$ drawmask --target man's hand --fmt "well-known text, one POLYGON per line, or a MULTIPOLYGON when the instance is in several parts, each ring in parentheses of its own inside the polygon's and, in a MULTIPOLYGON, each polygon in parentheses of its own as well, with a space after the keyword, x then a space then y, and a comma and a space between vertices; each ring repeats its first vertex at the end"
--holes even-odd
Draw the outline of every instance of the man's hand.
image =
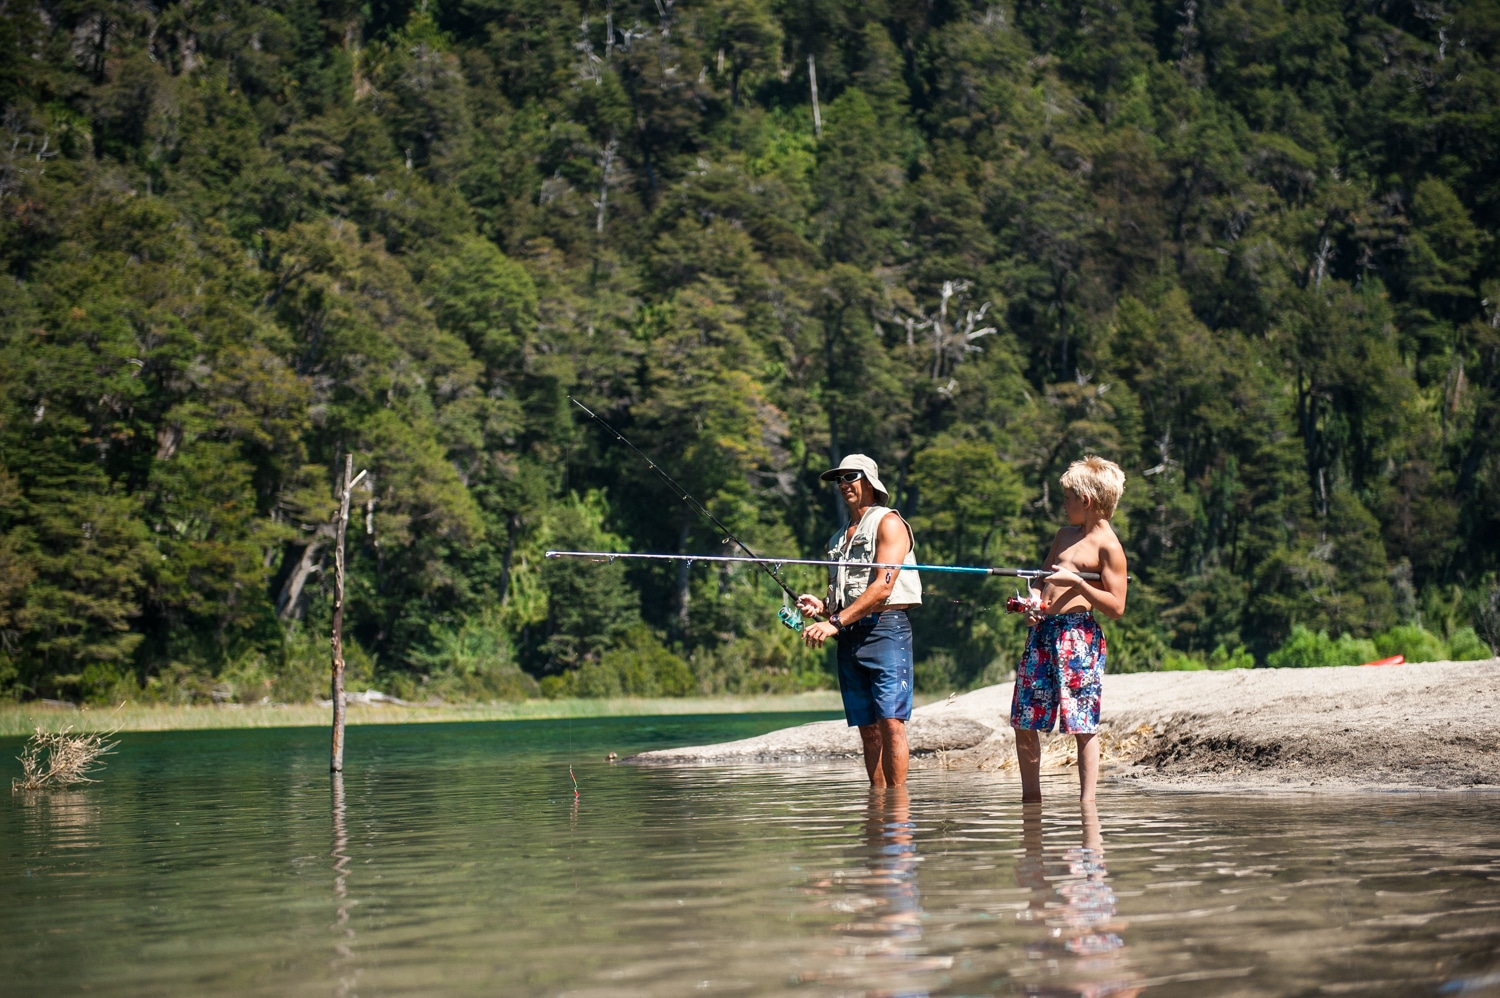
POLYGON ((802 637, 808 647, 821 648, 826 640, 839 632, 830 622, 817 622, 803 628, 802 637))
POLYGON ((825 615, 825 602, 812 594, 803 594, 797 597, 796 605, 799 611, 806 617, 815 617, 825 615))

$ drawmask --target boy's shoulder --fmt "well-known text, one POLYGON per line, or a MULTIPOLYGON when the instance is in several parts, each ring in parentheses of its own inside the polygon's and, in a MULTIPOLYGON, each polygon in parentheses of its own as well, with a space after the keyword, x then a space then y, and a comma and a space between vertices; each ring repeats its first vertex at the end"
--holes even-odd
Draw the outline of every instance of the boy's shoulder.
POLYGON ((1101 571, 1107 562, 1122 570, 1126 562, 1126 555, 1122 543, 1112 525, 1107 520, 1102 522, 1105 529, 1098 531, 1095 549, 1098 562, 1101 571))
POLYGON ((1075 541, 1085 536, 1083 530, 1078 526, 1071 524, 1063 524, 1056 532, 1054 536, 1054 542, 1066 539, 1075 541))

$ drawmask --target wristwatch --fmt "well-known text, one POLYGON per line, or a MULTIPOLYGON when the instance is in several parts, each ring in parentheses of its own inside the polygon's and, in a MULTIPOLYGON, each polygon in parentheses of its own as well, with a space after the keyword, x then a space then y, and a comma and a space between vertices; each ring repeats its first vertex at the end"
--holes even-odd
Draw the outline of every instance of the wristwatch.
POLYGON ((834 613, 829 620, 830 624, 835 627, 837 633, 841 633, 845 629, 839 613, 834 613))

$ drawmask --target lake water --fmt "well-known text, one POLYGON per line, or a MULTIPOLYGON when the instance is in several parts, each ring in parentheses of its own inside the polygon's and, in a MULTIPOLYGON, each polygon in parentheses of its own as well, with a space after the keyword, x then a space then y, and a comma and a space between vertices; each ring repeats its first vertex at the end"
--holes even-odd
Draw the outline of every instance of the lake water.
MULTIPOLYGON (((855 767, 653 769, 605 763, 605 753, 747 736, 810 716, 766 715, 351 727, 342 786, 330 784, 325 731, 303 729, 127 734, 95 787, 12 799, 0 807, 0 994, 9 995, 953 995, 1500 995, 1500 799, 1488 795, 1236 796, 1104 787, 1096 824, 1078 810, 1067 780, 1050 780, 1042 809, 1023 812, 1013 778, 984 774, 914 772, 909 795, 870 795, 855 767)), ((14 757, 20 741, 5 740, 0 757, 14 757)))

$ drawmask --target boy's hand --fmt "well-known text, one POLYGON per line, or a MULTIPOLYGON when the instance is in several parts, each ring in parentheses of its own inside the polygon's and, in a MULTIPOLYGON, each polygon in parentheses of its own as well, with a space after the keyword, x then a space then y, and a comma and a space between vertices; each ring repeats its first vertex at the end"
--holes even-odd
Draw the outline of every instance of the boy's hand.
POLYGON ((1053 565, 1047 582, 1064 585, 1075 584, 1081 584, 1084 580, 1073 571, 1059 565, 1053 565))

